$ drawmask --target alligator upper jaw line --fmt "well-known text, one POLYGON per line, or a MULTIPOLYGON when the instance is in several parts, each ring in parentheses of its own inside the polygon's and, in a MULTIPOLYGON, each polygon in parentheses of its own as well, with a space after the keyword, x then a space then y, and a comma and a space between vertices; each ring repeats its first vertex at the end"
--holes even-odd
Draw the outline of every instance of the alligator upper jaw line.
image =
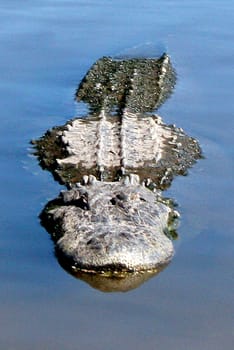
MULTIPOLYGON (((170 262, 174 253, 172 241, 168 236, 173 229, 174 218, 179 216, 169 201, 162 198, 161 191, 169 187, 175 175, 186 175, 188 170, 201 156, 201 150, 197 141, 175 125, 166 125, 158 115, 151 114, 172 94, 175 83, 176 75, 168 55, 164 54, 157 59, 143 59, 115 60, 105 57, 97 61, 91 68, 81 82, 76 92, 76 99, 90 105, 90 114, 84 118, 76 118, 67 122, 64 126, 53 128, 38 140, 34 141, 35 151, 42 167, 52 172, 55 178, 67 186, 67 190, 61 192, 59 196, 46 205, 40 216, 42 224, 48 230, 55 244, 56 255, 61 265, 72 273, 86 280, 92 285, 100 285, 100 280, 95 281, 90 277, 85 278, 83 273, 100 274, 104 277, 122 276, 129 273, 146 273, 150 276, 159 271, 170 262)), ((131 278, 135 286, 142 278, 131 278)), ((131 286, 126 282, 123 288, 131 286)))

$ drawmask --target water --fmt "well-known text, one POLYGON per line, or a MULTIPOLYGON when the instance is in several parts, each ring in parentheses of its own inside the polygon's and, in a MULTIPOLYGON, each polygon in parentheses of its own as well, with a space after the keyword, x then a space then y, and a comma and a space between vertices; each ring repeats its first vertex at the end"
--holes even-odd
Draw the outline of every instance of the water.
POLYGON ((129 0, 109 1, 105 0, 81 1, 50 0, 12 1, 1 0, 0 13, 0 40, 1 44, 0 65, 1 135, 0 141, 1 177, 0 275, 1 287, 0 345, 3 350, 52 349, 148 349, 203 349, 207 350, 232 349, 234 341, 234 275, 233 188, 233 156, 234 68, 233 64, 234 50, 233 41, 234 5, 232 1, 133 1, 129 0), (200 141, 205 156, 204 160, 198 162, 187 178, 177 178, 167 194, 177 200, 182 217, 179 231, 180 237, 175 246, 177 255, 167 269, 138 288, 128 293, 103 293, 72 277, 59 266, 53 255, 53 247, 48 235, 40 225, 37 216, 48 200, 54 198, 61 188, 48 172, 43 172, 29 152, 29 140, 41 136, 47 128, 61 124, 79 112, 73 98, 77 84, 94 61, 104 55, 118 55, 124 51, 146 43, 153 43, 160 47, 165 47, 171 56, 178 74, 178 80, 174 94, 159 111, 166 122, 175 123, 200 141))

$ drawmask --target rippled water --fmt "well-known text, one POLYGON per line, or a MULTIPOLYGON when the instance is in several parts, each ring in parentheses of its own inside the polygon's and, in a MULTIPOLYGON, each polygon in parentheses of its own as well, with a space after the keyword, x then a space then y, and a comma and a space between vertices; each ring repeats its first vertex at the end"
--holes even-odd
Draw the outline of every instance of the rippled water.
POLYGON ((50 349, 159 349, 179 349, 232 350, 234 341, 234 296, 233 168, 234 58, 234 5, 232 1, 135 1, 127 0, 112 1, 104 0, 95 1, 35 0, 21 2, 2 0, 0 8, 0 70, 1 158, 0 278, 1 284, 0 347, 5 350, 50 349), (82 110, 75 105, 73 97, 77 84, 93 62, 104 55, 116 55, 146 43, 152 43, 161 48, 165 48, 171 56, 178 74, 178 79, 174 95, 165 104, 159 112, 166 122, 176 124, 200 141, 205 157, 190 172, 188 177, 176 179, 167 194, 177 200, 182 217, 179 232, 179 240, 175 243, 176 255, 171 264, 160 274, 136 289, 127 293, 103 293, 72 277, 59 266, 53 255, 53 247, 48 234, 40 225, 37 216, 48 200, 56 197, 61 187, 54 181, 49 173, 41 170, 36 161, 30 154, 29 140, 40 136, 50 127, 61 124, 82 110))

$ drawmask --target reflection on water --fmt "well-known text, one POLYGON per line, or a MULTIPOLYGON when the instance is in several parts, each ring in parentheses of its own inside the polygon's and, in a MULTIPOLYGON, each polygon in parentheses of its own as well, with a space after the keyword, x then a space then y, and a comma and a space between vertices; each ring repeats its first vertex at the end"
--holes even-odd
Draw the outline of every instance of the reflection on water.
POLYGON ((81 280, 89 284, 90 286, 103 292, 127 292, 137 288, 144 283, 153 277, 159 274, 169 264, 162 265, 156 269, 150 271, 146 271, 127 273, 114 273, 116 274, 110 273, 111 274, 106 273, 104 274, 85 272, 77 270, 73 270, 69 264, 62 257, 57 254, 55 254, 57 258, 60 265, 69 273, 76 278, 81 280))

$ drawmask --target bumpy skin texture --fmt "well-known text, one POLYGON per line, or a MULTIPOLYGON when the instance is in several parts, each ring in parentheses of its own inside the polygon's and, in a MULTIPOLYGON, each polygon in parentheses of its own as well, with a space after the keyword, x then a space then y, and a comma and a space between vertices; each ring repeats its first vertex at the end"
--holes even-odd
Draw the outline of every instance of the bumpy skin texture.
MULTIPOLYGON (((50 170, 56 179, 71 189, 62 192, 58 198, 48 203, 41 215, 42 223, 50 233, 55 243, 56 253, 61 264, 68 270, 79 273, 85 271, 106 274, 118 274, 143 271, 158 271, 169 262, 173 255, 173 246, 171 241, 165 234, 174 213, 170 206, 163 202, 158 191, 169 186, 174 176, 180 174, 185 175, 194 162, 201 157, 201 150, 196 140, 186 135, 183 130, 163 123, 160 117, 152 114, 172 92, 175 82, 175 73, 168 57, 166 53, 157 59, 143 59, 115 60, 104 57, 96 62, 83 79, 76 92, 76 100, 90 104, 90 113, 85 119, 77 118, 60 127, 55 127, 38 140, 34 141, 37 155, 43 168, 50 170), (84 181, 83 185, 77 183, 84 181)), ((129 285, 127 279, 121 288, 128 289, 129 285)), ((132 279, 136 285, 141 279, 137 276, 132 279)))
POLYGON ((172 210, 161 201, 159 194, 151 191, 139 184, 139 179, 133 175, 118 182, 104 182, 98 181, 92 176, 87 179, 88 183, 84 186, 78 185, 71 190, 62 192, 58 199, 49 203, 42 214, 41 218, 45 217, 45 225, 50 232, 56 244, 57 254, 61 254, 69 263, 73 269, 101 272, 126 271, 130 272, 137 271, 152 270, 169 262, 173 255, 173 246, 171 241, 164 233, 172 210))
POLYGON ((84 119, 78 118, 69 122, 64 126, 47 133, 37 142, 37 153, 44 167, 52 170, 54 174, 64 184, 79 182, 85 174, 92 174, 101 180, 110 181, 116 180, 122 173, 127 174, 133 173, 138 174, 142 182, 150 178, 156 188, 161 189, 167 188, 176 174, 185 175, 188 169, 201 156, 201 150, 196 140, 186 135, 183 130, 171 125, 164 124, 159 116, 130 113, 125 111, 121 117, 108 115, 104 110, 99 115, 94 117, 90 116, 84 119))
POLYGON ((125 109, 133 113, 150 112, 157 108, 169 97, 173 90, 175 84, 176 78, 175 72, 171 64, 168 54, 164 54, 159 58, 154 58, 150 59, 142 58, 137 58, 116 60, 109 57, 104 57, 98 60, 91 68, 83 79, 78 88, 76 94, 77 101, 82 101, 88 103, 93 113, 99 114, 102 109, 108 112, 113 111, 119 115, 121 115, 125 109))

